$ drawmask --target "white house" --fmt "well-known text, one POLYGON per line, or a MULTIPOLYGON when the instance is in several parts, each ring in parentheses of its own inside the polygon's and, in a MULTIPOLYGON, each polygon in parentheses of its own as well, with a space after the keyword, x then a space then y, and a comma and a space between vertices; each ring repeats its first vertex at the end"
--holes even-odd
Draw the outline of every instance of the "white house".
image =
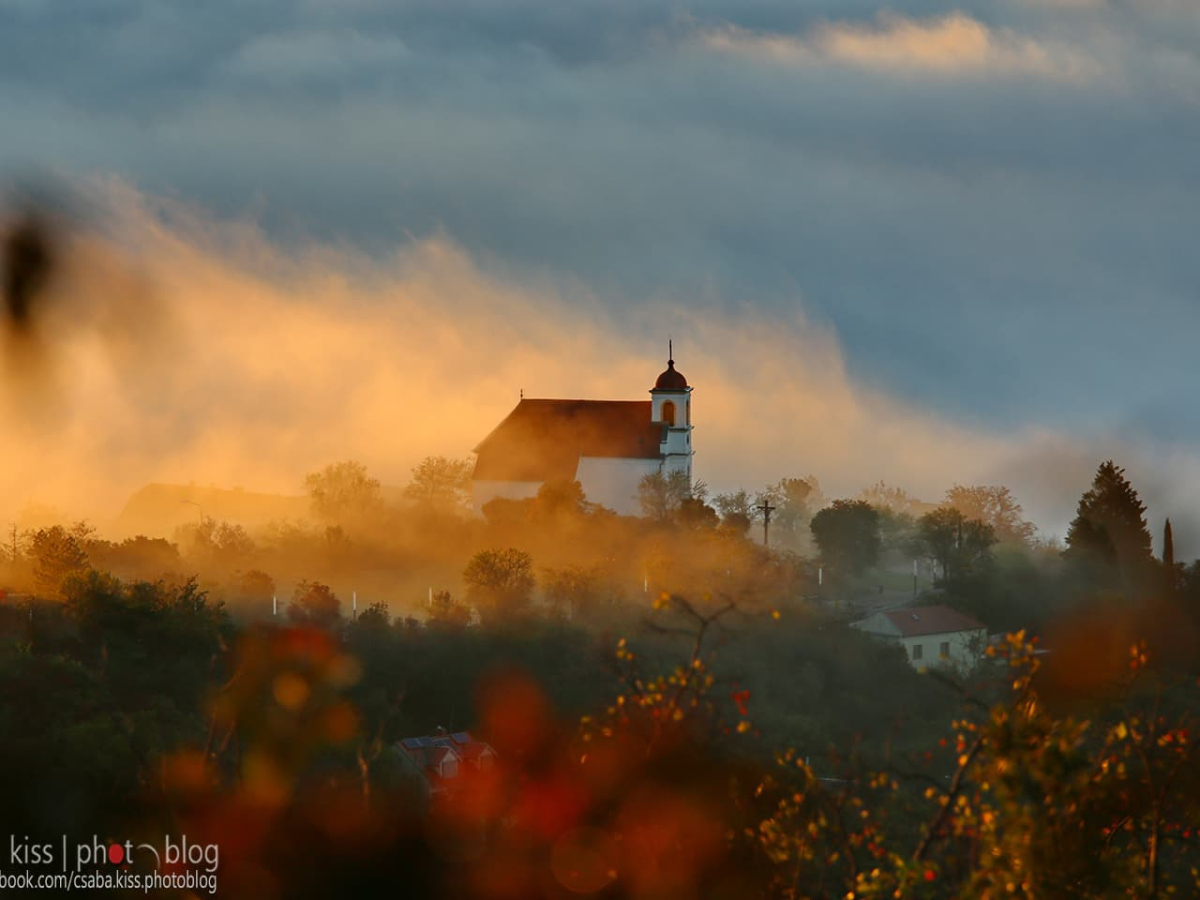
POLYGON ((987 644, 987 630, 984 624, 966 614, 943 605, 934 605, 877 611, 865 619, 851 623, 851 627, 861 630, 879 639, 896 642, 903 646, 911 665, 920 671, 930 667, 966 669, 973 668, 981 659, 987 644))
POLYGON ((477 459, 472 482, 472 501, 477 513, 492 499, 523 499, 535 496, 541 485, 550 480, 578 480, 587 499, 624 515, 639 514, 638 484, 646 474, 685 471, 690 483, 692 470, 691 388, 670 357, 665 371, 659 375, 647 401, 597 400, 521 399, 516 407, 476 448, 477 459))

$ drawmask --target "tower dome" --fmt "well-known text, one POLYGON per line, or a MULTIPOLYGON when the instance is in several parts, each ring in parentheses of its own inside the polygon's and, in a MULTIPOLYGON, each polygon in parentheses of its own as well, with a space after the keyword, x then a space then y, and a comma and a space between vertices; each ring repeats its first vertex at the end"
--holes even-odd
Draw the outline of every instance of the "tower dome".
POLYGON ((667 369, 659 375, 656 381, 654 390, 684 390, 688 388, 688 384, 684 375, 675 369, 673 359, 669 359, 667 369))

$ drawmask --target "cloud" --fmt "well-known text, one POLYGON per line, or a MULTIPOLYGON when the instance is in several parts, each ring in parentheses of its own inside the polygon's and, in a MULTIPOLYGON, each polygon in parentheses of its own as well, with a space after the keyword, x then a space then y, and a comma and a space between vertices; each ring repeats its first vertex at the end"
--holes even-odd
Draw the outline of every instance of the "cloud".
POLYGON ((1182 555, 1197 543, 1189 532, 1200 493, 1181 489, 1200 469, 1195 455, 1103 436, 1090 441, 1044 427, 1002 432, 952 420, 865 382, 848 366, 836 331, 798 309, 784 316, 702 307, 665 297, 615 316, 583 285, 474 258, 446 235, 410 242, 382 258, 322 242, 285 248, 248 220, 217 220, 181 202, 149 196, 113 178, 90 184, 84 193, 104 228, 78 235, 57 289, 90 314, 49 320, 45 330, 51 369, 36 372, 38 383, 10 378, 0 421, 9 437, 0 456, 0 511, 12 519, 24 505, 43 505, 105 524, 134 490, 146 482, 202 483, 296 494, 304 474, 338 459, 359 459, 387 483, 404 484, 412 467, 426 455, 464 456, 524 396, 632 399, 643 397, 663 364, 663 336, 675 336, 677 363, 694 387, 696 470, 715 490, 758 487, 781 477, 817 474, 830 496, 850 496, 879 478, 935 500, 953 483, 1008 483, 1047 532, 1061 534, 1101 455, 1124 461, 1158 517, 1164 510, 1175 519, 1182 555))
POLYGON ((887 12, 879 14, 872 23, 824 22, 802 36, 752 31, 732 25, 704 32, 703 40, 708 49, 782 64, 809 65, 836 63, 862 69, 944 76, 981 75, 1031 75, 1064 80, 1083 80, 1097 68, 1080 51, 1060 45, 1052 46, 1007 29, 994 30, 961 11, 930 19, 915 19, 887 12))
POLYGON ((353 72, 358 78, 366 71, 376 70, 405 61, 412 55, 402 40, 391 36, 369 36, 350 29, 334 32, 305 32, 263 35, 241 46, 228 66, 229 72, 235 76, 274 80, 299 77, 318 79, 334 77, 346 72, 353 72))
POLYGON ((148 289, 136 317, 153 313, 162 324, 143 353, 114 357, 91 321, 81 328, 48 327, 46 336, 59 377, 35 419, 8 407, 0 494, 11 515, 22 502, 35 501, 82 513, 115 512, 121 500, 144 481, 202 482, 294 493, 306 472, 342 458, 359 458, 390 483, 404 483, 409 469, 427 454, 465 455, 515 404, 522 389, 527 396, 641 398, 663 365, 665 335, 674 334, 679 364, 696 386, 697 470, 715 486, 760 485, 779 477, 815 471, 834 489, 853 490, 882 476, 937 493, 951 471, 966 479, 1001 453, 1006 441, 959 427, 859 385, 848 373, 835 335, 797 313, 783 319, 715 314, 664 301, 617 319, 604 314, 584 288, 489 270, 444 236, 410 243, 382 261, 324 244, 287 252, 249 222, 216 222, 181 204, 152 198, 112 179, 91 190, 94 205, 105 209, 106 234, 80 238, 61 289, 75 295, 86 288, 101 307, 127 292, 132 270, 148 289))
POLYGON ((1035 8, 1039 7, 1060 8, 1070 10, 1086 10, 1104 7, 1108 5, 1108 0, 1014 0, 1014 2, 1025 4, 1035 8))
MULTIPOLYGON (((739 357, 793 360, 777 378, 808 405, 771 400, 793 420, 738 418, 755 404, 725 384, 764 385, 749 362, 728 362, 716 337, 706 342, 697 410, 720 399, 722 439, 710 432, 697 463, 735 484, 808 469, 857 491, 856 443, 823 443, 826 423, 869 444, 898 417, 973 452, 959 461, 945 454, 946 480, 882 451, 867 480, 894 476, 927 496, 1010 452, 1022 459, 1025 434, 1046 431, 1085 448, 1114 435, 1135 435, 1189 457, 1200 453, 1200 411, 1192 396, 1200 259, 1192 245, 1200 186, 1198 25, 1189 0, 1152 0, 1069 9, 1016 1, 943 3, 869 0, 696 0, 683 18, 672 0, 578 4, 444 0, 168 5, 109 0, 70 17, 59 4, 0 4, 0 175, 42 166, 71 179, 115 174, 147 190, 136 203, 160 214, 161 197, 173 197, 200 237, 161 247, 163 259, 211 259, 184 272, 226 272, 231 293, 273 322, 265 296, 327 309, 315 285, 333 272, 359 308, 381 283, 403 295, 434 272, 449 296, 474 283, 481 295, 537 299, 518 307, 530 322, 589 333, 626 335, 610 352, 631 364, 612 383, 585 385, 599 395, 637 396, 666 322, 762 336, 737 348, 739 357), (837 360, 856 401, 846 407, 804 387, 825 377, 803 359, 837 360), (750 40, 745 52, 706 48, 701 35, 750 40), (776 441, 739 456, 739 441, 762 430, 776 441), (242 261, 233 233, 264 249, 259 260, 242 261), (776 39, 778 61, 756 55, 754 38, 776 39), (315 258, 313 284, 285 275, 315 258)), ((130 415, 145 446, 122 446, 122 432, 64 399, 63 433, 106 441, 128 472, 187 473, 200 417, 171 412, 175 400, 206 411, 204 392, 133 375, 142 364, 114 362, 112 341, 89 344, 79 333, 75 370, 139 396, 130 415), (69 433, 73 414, 93 427, 69 433)), ((158 344, 179 347, 180 370, 238 379, 280 403, 280 421, 315 421, 278 376, 242 377, 251 353, 213 356, 190 330, 163 328, 158 344)), ((310 454, 283 429, 263 433, 282 454, 277 472, 241 450, 196 478, 252 484, 270 476, 288 490, 313 459, 343 455, 314 428, 310 454)), ((556 395, 572 382, 534 345, 504 372, 504 389, 487 409, 460 409, 463 420, 493 422, 520 387, 556 395)), ((391 333, 362 310, 328 321, 310 310, 312 331, 337 336, 328 353, 375 384, 389 385, 389 372, 344 349, 391 333)), ((152 260, 132 268, 198 308, 220 302, 152 260)), ((413 441, 435 453, 472 445, 477 434, 454 421, 413 441)), ((406 477, 401 444, 370 440, 390 481, 406 477)), ((130 268, 127 256, 95 250, 116 271, 130 268)), ((1075 503, 1055 494, 1046 515, 1075 503)), ((231 412, 250 400, 228 390, 231 412)))

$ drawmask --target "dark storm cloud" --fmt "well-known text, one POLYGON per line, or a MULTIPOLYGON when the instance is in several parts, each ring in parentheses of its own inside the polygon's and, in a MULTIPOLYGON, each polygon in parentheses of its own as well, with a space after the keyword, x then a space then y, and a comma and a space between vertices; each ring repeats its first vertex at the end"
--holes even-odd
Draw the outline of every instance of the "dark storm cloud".
POLYGON ((116 172, 153 192, 181 195, 222 213, 251 214, 275 233, 349 241, 378 254, 411 236, 445 233, 475 254, 520 271, 544 270, 581 279, 616 312, 650 295, 769 317, 802 303, 810 317, 835 326, 855 376, 979 427, 1003 430, 1030 424, 1070 431, 1195 442, 1200 434, 1200 407, 1192 401, 1200 261, 1192 246, 1200 219, 1200 16, 1186 0, 913 0, 895 5, 863 0, 558 3, 546 2, 145 2, 0 0, 0 163, 12 169, 34 164, 74 173, 116 172))

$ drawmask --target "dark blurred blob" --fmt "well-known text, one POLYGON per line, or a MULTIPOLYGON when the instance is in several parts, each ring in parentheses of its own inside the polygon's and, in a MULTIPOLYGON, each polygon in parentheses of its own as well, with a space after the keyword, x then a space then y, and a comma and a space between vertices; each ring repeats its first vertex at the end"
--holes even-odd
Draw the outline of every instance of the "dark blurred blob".
POLYGON ((36 210, 29 210, 22 214, 5 229, 3 244, 3 281, 5 325, 14 335, 23 336, 32 329, 48 282, 52 276, 59 257, 55 235, 48 219, 36 210))
POLYGON ((53 214, 47 203, 24 199, 16 205, 17 212, 6 216, 4 208, 0 207, 0 287, 3 293, 3 322, 0 326, 4 368, 3 375, 8 410, 17 414, 17 420, 47 429, 56 429, 63 416, 63 385, 50 356, 47 333, 53 330, 46 322, 53 295, 66 258, 64 219, 53 214))
POLYGON ((1059 713, 1118 699, 1127 693, 1132 675, 1147 667, 1161 678, 1170 679, 1190 672, 1200 654, 1200 636, 1195 623, 1180 603, 1159 597, 1148 597, 1136 603, 1103 602, 1098 600, 1085 609, 1059 617, 1047 630, 1037 683, 1040 697, 1059 713))
POLYGON ((69 356, 78 347, 97 343, 122 386, 122 395, 137 402, 157 399, 172 374, 170 366, 176 347, 167 328, 169 313, 132 253, 121 242, 119 222, 112 229, 97 227, 103 215, 78 194, 41 180, 32 186, 9 190, 0 207, 0 290, 3 294, 0 330, 4 363, 3 382, 10 410, 18 414, 18 420, 54 434, 69 417, 73 398, 72 381, 81 370, 69 356))

